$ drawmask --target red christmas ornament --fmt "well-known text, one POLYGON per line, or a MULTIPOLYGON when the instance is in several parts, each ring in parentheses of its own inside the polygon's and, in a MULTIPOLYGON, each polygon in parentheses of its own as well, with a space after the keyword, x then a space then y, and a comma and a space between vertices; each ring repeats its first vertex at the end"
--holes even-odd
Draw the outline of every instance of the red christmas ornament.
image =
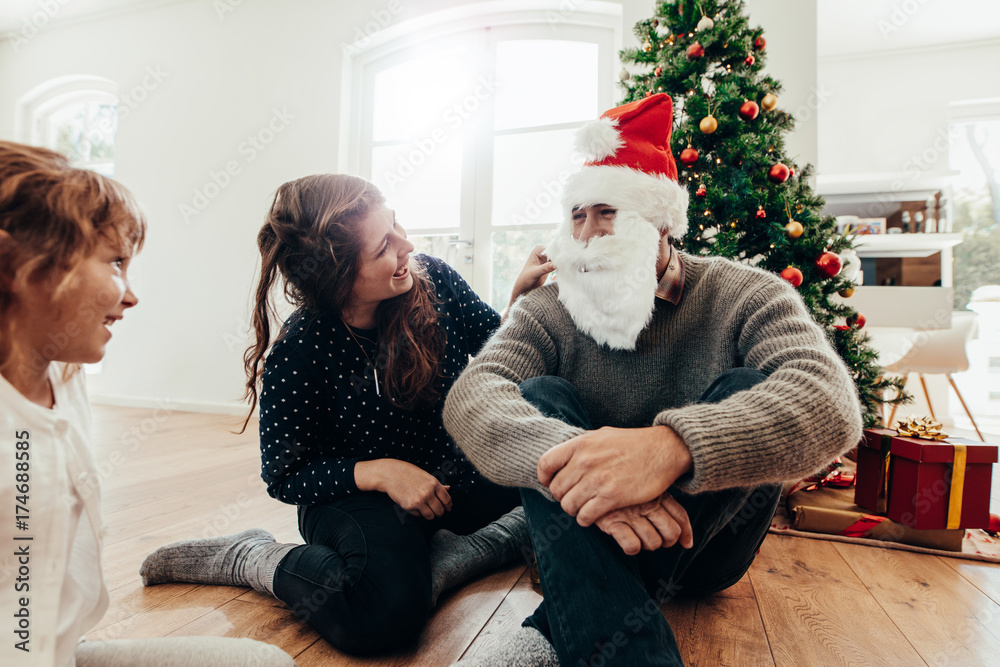
POLYGON ((704 198, 707 194, 707 190, 704 186, 700 186, 696 191, 696 196, 704 198))
POLYGON ((857 313, 849 317, 846 320, 848 325, 856 328, 861 329, 865 326, 866 322, 865 316, 861 313, 857 313))
POLYGON ((754 44, 754 48, 761 51, 765 50, 766 46, 766 40, 761 35, 755 39, 754 44))
POLYGON ((656 67, 654 71, 655 76, 659 77, 662 73, 662 67, 656 67))
POLYGON ((744 61, 745 65, 750 66, 754 65, 755 63, 755 58, 753 54, 748 54, 750 55, 747 55, 744 61))
POLYGON ((780 276, 788 282, 794 287, 799 287, 803 281, 803 273, 797 268, 790 266, 780 272, 780 276))
POLYGON ((754 120, 759 115, 760 109, 756 102, 748 100, 743 103, 739 109, 739 115, 745 120, 754 120))
POLYGON ((696 163, 699 158, 699 152, 689 145, 688 147, 681 151, 679 158, 682 164, 686 167, 690 167, 696 163))
POLYGON ((831 278, 837 275, 841 269, 841 257, 836 253, 827 251, 822 253, 815 263, 817 270, 827 278, 831 278))
POLYGON ((988 532, 997 535, 1000 531, 1000 515, 993 513, 989 514, 988 532))
POLYGON ((839 331, 847 331, 851 328, 850 327, 846 325, 834 325, 834 328, 839 331))
POLYGON ((782 163, 777 163, 770 168, 768 174, 768 179, 772 182, 777 184, 784 183, 789 178, 790 170, 787 166, 782 163))
POLYGON ((765 219, 767 215, 762 206, 759 206, 757 211, 756 212, 756 217, 760 219, 765 219))
POLYGON ((691 60, 704 56, 705 52, 704 48, 699 42, 695 42, 689 46, 686 52, 687 58, 691 60))

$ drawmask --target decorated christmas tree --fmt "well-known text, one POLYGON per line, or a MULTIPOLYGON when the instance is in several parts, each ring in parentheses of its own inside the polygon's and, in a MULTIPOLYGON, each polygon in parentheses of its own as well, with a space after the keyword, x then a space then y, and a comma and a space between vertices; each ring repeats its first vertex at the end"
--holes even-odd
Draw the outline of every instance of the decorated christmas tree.
POLYGON ((690 189, 689 232, 675 243, 688 253, 726 256, 779 274, 797 288, 816 321, 824 328, 856 381, 867 427, 877 423, 880 402, 909 402, 899 378, 883 378, 875 350, 867 345, 864 316, 849 306, 860 266, 851 235, 838 234, 834 217, 819 215, 824 202, 809 187, 810 166, 799 167, 787 156, 783 137, 793 128, 794 120, 780 105, 781 83, 764 73, 768 45, 760 27, 750 27, 742 0, 682 0, 658 3, 656 15, 635 25, 635 33, 642 47, 623 51, 621 81, 627 103, 661 91, 674 98, 673 153, 678 159, 679 181, 690 189))

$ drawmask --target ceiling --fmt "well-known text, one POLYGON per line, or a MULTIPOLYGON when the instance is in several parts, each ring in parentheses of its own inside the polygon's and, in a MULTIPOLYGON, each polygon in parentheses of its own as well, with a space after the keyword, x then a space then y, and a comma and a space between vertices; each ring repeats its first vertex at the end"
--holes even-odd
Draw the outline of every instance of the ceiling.
POLYGON ((842 56, 862 53, 914 49, 995 39, 1000 39, 1000 3, 995 0, 817 0, 818 12, 818 54, 820 58, 842 56))
MULTIPOLYGON (((1000 38, 1000 2, 995 0, 816 0, 818 8, 818 55, 822 58, 873 52, 927 47, 1000 38)), ((0 33, 19 31, 34 18, 35 25, 81 19, 95 14, 116 13, 146 6, 160 5, 182 0, 50 0, 44 3, 37 0, 1 0, 0 5, 0 33), (43 4, 57 9, 52 17, 44 15, 43 4)))

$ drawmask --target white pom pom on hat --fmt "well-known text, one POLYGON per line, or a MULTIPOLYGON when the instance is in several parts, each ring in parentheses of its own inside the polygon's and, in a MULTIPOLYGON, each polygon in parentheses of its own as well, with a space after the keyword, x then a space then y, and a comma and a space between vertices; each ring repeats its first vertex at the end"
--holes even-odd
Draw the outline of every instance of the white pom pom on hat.
POLYGON ((676 164, 670 150, 670 138, 672 126, 672 100, 668 95, 660 93, 607 111, 599 119, 589 122, 578 131, 576 138, 577 149, 587 156, 587 162, 569 181, 564 192, 563 201, 566 217, 571 218, 572 208, 597 204, 606 204, 615 208, 636 211, 661 231, 666 231, 676 238, 683 236, 687 229, 688 190, 679 185, 676 164))

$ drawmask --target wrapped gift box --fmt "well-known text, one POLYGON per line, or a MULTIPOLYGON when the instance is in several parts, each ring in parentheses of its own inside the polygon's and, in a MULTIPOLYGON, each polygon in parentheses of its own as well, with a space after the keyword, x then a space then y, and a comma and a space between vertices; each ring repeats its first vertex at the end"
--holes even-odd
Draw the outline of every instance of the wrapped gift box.
POLYGON ((793 521, 792 528, 803 531, 895 542, 928 548, 958 552, 962 551, 965 530, 918 530, 899 524, 885 517, 871 514, 851 502, 851 490, 846 488, 825 487, 812 491, 799 491, 787 496, 787 510, 793 521))
POLYGON ((988 527, 992 466, 999 459, 997 446, 960 438, 937 441, 901 436, 889 429, 867 429, 858 452, 858 471, 855 503, 879 514, 886 514, 894 521, 917 529, 959 529, 988 527))
POLYGON ((864 429, 864 439, 857 449, 857 473, 855 491, 855 503, 859 506, 880 514, 885 514, 887 507, 887 470, 892 438, 897 436, 897 431, 889 429, 864 429))

